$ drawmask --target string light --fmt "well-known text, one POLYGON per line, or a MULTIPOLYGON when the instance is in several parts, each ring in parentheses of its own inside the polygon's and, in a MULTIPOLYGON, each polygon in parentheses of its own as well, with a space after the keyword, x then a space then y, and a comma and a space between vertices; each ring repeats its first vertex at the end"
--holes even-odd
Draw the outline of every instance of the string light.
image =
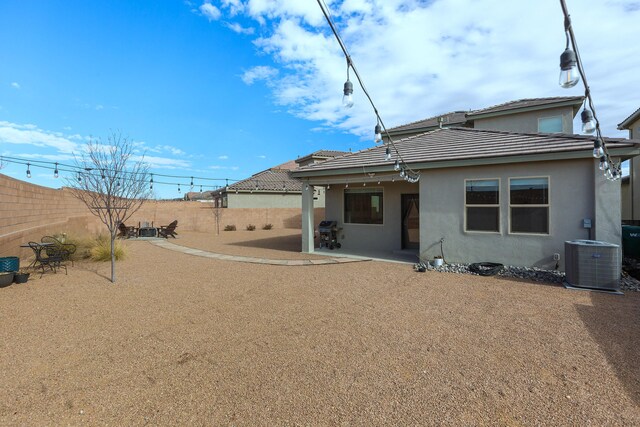
POLYGON ((381 127, 379 121, 378 122, 375 126, 374 131, 374 142, 378 143, 378 142, 382 141, 382 136, 381 131, 382 133, 381 127))
POLYGON ((30 163, 27 163, 27 169, 26 174, 27 178, 31 178, 30 163))
POLYGON ((191 177, 190 186, 190 190, 193 190, 194 185, 193 181, 193 177, 191 177))
POLYGON ((389 146, 386 147, 385 159, 386 161, 390 161, 392 158, 391 150, 389 146))
POLYGON ((57 162, 55 163, 54 178, 58 178, 59 176, 58 164, 57 162))
POLYGON ((178 188, 177 189, 178 193, 182 193, 181 192, 180 184, 178 184, 178 188))
POLYGON ((150 174, 150 183, 149 181, 150 187, 149 186, 150 190, 153 190, 153 174, 150 174))
POLYGON ((585 107, 581 113, 582 127, 582 132, 586 134, 592 134, 596 129, 596 124, 593 118, 593 113, 585 107))
MULTIPOLYGON (((388 143, 393 149, 398 158, 399 163, 401 163, 405 170, 405 175, 413 180, 418 181, 420 176, 419 172, 413 170, 406 164, 384 124, 376 107, 359 74, 345 45, 337 31, 336 26, 332 20, 327 6, 324 0, 316 0, 319 6, 345 56, 347 63, 347 82, 345 82, 343 93, 344 93, 343 102, 344 105, 350 107, 353 103, 352 92, 353 94, 353 85, 349 79, 349 75, 350 69, 353 70, 360 87, 367 98, 375 113, 377 121, 377 126, 375 127, 376 135, 374 139, 378 138, 378 130, 384 131, 388 139, 388 143)), ((380 140, 382 140, 382 135, 380 131, 380 140)))
POLYGON ((619 180, 621 176, 621 168, 620 161, 616 166, 609 154, 601 133, 600 124, 596 112, 576 40, 567 6, 565 0, 560 0, 561 7, 564 17, 564 27, 566 39, 566 43, 565 50, 561 56, 561 64, 560 85, 565 88, 569 88, 575 86, 581 78, 585 91, 585 106, 582 112, 581 117, 583 125, 582 130, 586 133, 595 133, 593 156, 600 159, 599 169, 604 171, 605 177, 612 180, 619 180))

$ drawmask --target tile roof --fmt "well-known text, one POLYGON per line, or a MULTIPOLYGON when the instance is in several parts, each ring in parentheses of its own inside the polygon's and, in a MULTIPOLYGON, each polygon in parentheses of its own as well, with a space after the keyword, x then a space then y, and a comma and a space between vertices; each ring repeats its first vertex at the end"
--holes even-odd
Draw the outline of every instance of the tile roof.
POLYGON ((551 107, 557 104, 580 104, 583 100, 583 96, 575 96, 571 97, 559 97, 531 98, 515 100, 476 110, 466 111, 455 111, 435 116, 388 129, 391 134, 419 130, 426 130, 429 128, 435 128, 439 126, 438 120, 441 116, 444 120, 443 125, 448 127, 466 124, 468 120, 472 120, 476 116, 480 116, 486 114, 492 114, 527 108, 532 108, 551 107))
POLYGON ((239 191, 286 191, 301 192, 302 188, 302 184, 300 180, 292 177, 289 170, 273 168, 256 174, 244 180, 239 181, 228 186, 228 192, 239 191))
POLYGON ((639 108, 620 123, 617 128, 620 130, 628 129, 629 125, 640 118, 640 108, 639 108))
MULTIPOLYGON (((435 163, 433 167, 437 167, 437 162, 490 159, 541 154, 558 154, 593 150, 593 137, 579 135, 557 134, 529 134, 458 127, 438 129, 396 141, 395 146, 406 163, 410 165, 435 163)), ((301 168, 291 173, 295 176, 305 176, 310 172, 372 167, 385 170, 392 170, 394 161, 385 161, 385 146, 381 145, 375 147, 301 168)), ((604 138, 609 148, 626 148, 637 147, 640 151, 640 141, 617 138, 604 138)))
POLYGON ((466 122, 466 111, 455 111, 424 119, 388 129, 389 133, 395 133, 440 126, 438 120, 442 116, 444 126, 459 125, 466 122))
POLYGON ((327 159, 336 157, 341 156, 349 152, 334 150, 319 150, 312 153, 298 158, 294 161, 296 165, 310 159, 327 159))
POLYGON ((471 111, 467 113, 467 117, 471 118, 476 115, 482 115, 491 113, 495 113, 525 108, 540 107, 547 107, 552 106, 555 104, 563 104, 567 103, 576 104, 580 104, 584 101, 584 96, 573 96, 571 97, 557 97, 535 98, 520 99, 499 104, 485 108, 471 111))

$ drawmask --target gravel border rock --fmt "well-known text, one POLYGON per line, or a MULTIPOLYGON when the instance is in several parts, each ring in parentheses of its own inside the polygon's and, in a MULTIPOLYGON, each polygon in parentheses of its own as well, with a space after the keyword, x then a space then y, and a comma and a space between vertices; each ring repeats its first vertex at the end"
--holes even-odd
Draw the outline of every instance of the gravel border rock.
MULTIPOLYGON (((549 270, 533 267, 524 267, 507 265, 496 275, 500 277, 523 279, 538 282, 552 283, 561 285, 565 278, 565 274, 559 271, 549 270)), ((429 271, 464 274, 479 275, 469 270, 469 264, 451 263, 436 267, 429 264, 420 263, 416 265, 416 271, 422 266, 429 271)), ((640 281, 629 275, 623 271, 623 276, 620 280, 620 289, 623 291, 629 291, 640 292, 640 281)))

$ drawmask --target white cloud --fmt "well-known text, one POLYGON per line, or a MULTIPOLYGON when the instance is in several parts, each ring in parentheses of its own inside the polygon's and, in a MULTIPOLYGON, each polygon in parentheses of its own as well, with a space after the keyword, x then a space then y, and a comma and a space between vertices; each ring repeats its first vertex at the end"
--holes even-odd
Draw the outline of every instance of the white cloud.
POLYGON ((221 17, 221 13, 219 9, 210 2, 210 0, 206 0, 199 8, 200 12, 211 21, 213 20, 217 20, 221 17))
POLYGON ((218 159, 223 160, 227 160, 229 157, 226 155, 222 155, 218 157, 218 159))
POLYGON ((213 165, 208 167, 210 168, 208 169, 215 170, 229 170, 234 171, 239 170, 239 167, 237 166, 227 166, 213 165))
POLYGON ((257 158, 264 159, 268 158, 264 155, 258 155, 257 158))
MULTIPOLYGON (((539 2, 534 9, 521 2, 457 0, 453 1, 394 0, 334 0, 327 2, 351 56, 387 127, 393 126, 454 110, 476 109, 518 98, 577 95, 584 94, 581 86, 565 91, 557 85, 559 57, 564 48, 564 28, 560 5, 555 2, 539 2)), ((274 102, 298 117, 320 122, 322 126, 369 137, 375 120, 372 109, 353 75, 355 106, 347 112, 341 108, 342 86, 346 78, 345 59, 316 2, 293 0, 246 0, 242 8, 240 1, 223 1, 222 10, 239 18, 251 19, 261 25, 260 36, 254 40, 260 55, 269 55, 278 67, 253 67, 241 76, 247 85, 263 80, 272 91, 274 102)), ((639 86, 640 55, 636 54, 634 44, 627 41, 638 39, 637 23, 640 18, 638 1, 591 2, 588 7, 574 6, 570 11, 596 108, 606 136, 624 135, 615 129, 616 125, 638 107, 636 99, 627 88, 639 86), (624 57, 624 66, 610 67, 619 63, 624 57)))
POLYGON ((262 80, 269 80, 273 78, 279 74, 278 70, 272 67, 266 66, 256 66, 244 72, 241 77, 245 84, 250 85, 257 81, 262 80))
POLYGON ((20 84, 16 82, 12 82, 11 85, 12 87, 16 89, 20 89, 21 87, 21 85, 20 84))
POLYGON ((132 161, 138 161, 143 159, 144 161, 149 164, 151 168, 178 169, 191 167, 191 163, 187 161, 179 159, 153 156, 143 156, 131 156, 132 161))
POLYGON ((62 153, 71 153, 79 150, 80 146, 78 143, 72 141, 71 139, 76 139, 64 135, 58 132, 55 132, 43 130, 32 124, 28 124, 22 125, 4 121, 0 121, 0 143, 6 144, 29 145, 39 147, 47 147, 52 148, 62 153))
POLYGON ((226 23, 225 25, 230 29, 235 32, 241 34, 251 35, 255 33, 255 32, 254 28, 250 27, 246 27, 246 28, 237 23, 226 23))
POLYGON ((232 16, 244 11, 244 5, 241 0, 222 0, 221 2, 223 7, 227 9, 232 16))

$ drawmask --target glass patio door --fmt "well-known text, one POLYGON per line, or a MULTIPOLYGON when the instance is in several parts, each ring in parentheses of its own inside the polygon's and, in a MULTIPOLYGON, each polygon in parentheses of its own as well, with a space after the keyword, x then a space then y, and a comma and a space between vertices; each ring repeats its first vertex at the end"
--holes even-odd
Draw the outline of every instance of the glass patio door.
POLYGON ((419 249, 419 236, 420 232, 419 227, 419 194, 401 194, 402 218, 402 249, 419 249))

